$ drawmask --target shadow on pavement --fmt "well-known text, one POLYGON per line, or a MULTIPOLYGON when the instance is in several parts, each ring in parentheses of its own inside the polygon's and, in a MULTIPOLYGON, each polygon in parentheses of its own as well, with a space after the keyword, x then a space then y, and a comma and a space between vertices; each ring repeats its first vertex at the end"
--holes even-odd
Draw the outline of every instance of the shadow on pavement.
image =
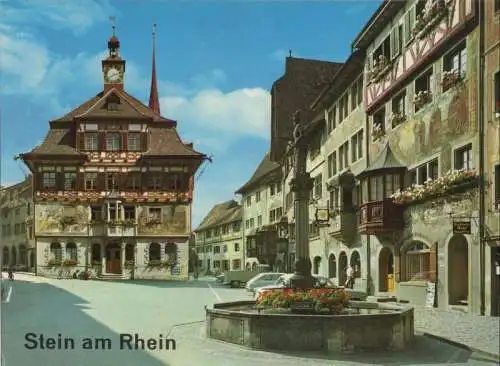
MULTIPOLYGON (((119 335, 84 312, 93 306, 81 298, 60 288, 44 283, 34 283, 15 280, 13 284, 13 295, 9 303, 2 303, 2 351, 6 365, 52 365, 71 366, 106 365, 135 366, 139 365, 154 366, 165 366, 166 364, 158 360, 143 350, 120 350, 119 335), (46 337, 69 337, 75 340, 75 349, 64 350, 40 349, 30 350, 25 347, 26 342, 25 337, 26 333, 42 334, 46 337), (92 338, 106 338, 111 340, 111 349, 101 350, 86 350, 81 348, 81 341, 83 337, 92 338)), ((127 317, 131 315, 124 314, 124 323, 127 317)), ((164 350, 155 352, 173 352, 164 350)), ((117 309, 121 305, 117 303, 117 309)))
POLYGON ((364 352, 360 353, 356 352, 350 353, 330 355, 314 353, 293 353, 287 352, 282 354, 298 356, 303 358, 318 359, 322 359, 335 361, 350 362, 358 364, 363 363, 370 365, 376 364, 385 365, 390 365, 445 364, 449 363, 458 364, 462 363, 466 364, 471 360, 478 360, 488 364, 493 360, 476 357, 471 351, 461 348, 420 335, 415 336, 414 344, 403 351, 385 352, 364 352))
POLYGON ((178 280, 106 280, 106 282, 115 283, 120 283, 134 285, 153 287, 164 288, 202 288, 206 289, 209 285, 214 288, 231 288, 228 286, 226 286, 212 280, 201 279, 199 280, 188 280, 184 281, 178 280))

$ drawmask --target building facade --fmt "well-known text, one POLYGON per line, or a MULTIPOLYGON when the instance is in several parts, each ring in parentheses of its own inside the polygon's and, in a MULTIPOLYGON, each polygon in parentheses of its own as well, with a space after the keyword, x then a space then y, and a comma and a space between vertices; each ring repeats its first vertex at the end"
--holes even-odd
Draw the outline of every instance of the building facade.
POLYGON ((195 246, 198 257, 198 271, 203 274, 212 274, 225 271, 243 269, 244 256, 242 222, 243 211, 242 206, 233 200, 231 200, 214 206, 202 221, 198 228, 194 230, 195 234, 195 246))
POLYGON ((488 178, 485 197, 486 219, 486 235, 488 245, 485 252, 486 262, 490 262, 491 267, 486 266, 485 281, 486 299, 490 298, 490 313, 500 315, 500 1, 485 1, 483 22, 484 30, 484 46, 482 51, 484 58, 484 93, 485 157, 485 174, 488 178))
POLYGON ((480 48, 480 37, 478 18, 478 2, 471 0, 449 0, 445 1, 411 1, 405 2, 385 1, 354 42, 353 48, 366 49, 368 55, 365 65, 365 106, 370 128, 368 168, 356 177, 361 182, 360 229, 370 240, 371 275, 376 293, 387 291, 385 278, 391 270, 396 280, 395 289, 398 299, 421 305, 428 303, 428 283, 435 283, 434 304, 441 308, 457 307, 476 314, 482 311, 480 284, 483 274, 476 264, 480 262, 479 213, 479 132, 478 99, 480 48))
POLYGON ((276 224, 283 215, 283 204, 282 177, 280 165, 270 160, 270 154, 267 153, 249 180, 235 192, 242 197, 241 202, 243 209, 242 227, 245 244, 245 270, 255 269, 258 264, 267 264, 280 271, 284 270, 287 265, 288 247, 279 247, 278 234, 276 224))
POLYGON ((2 187, 0 190, 0 198, 2 249, 2 259, 1 261, 3 270, 11 269, 25 271, 32 271, 36 264, 35 247, 33 221, 34 214, 31 176, 28 176, 24 181, 8 187, 2 187))
POLYGON ((329 216, 327 222, 314 222, 310 230, 310 256, 314 272, 327 276, 340 286, 346 282, 346 271, 349 264, 356 268, 356 276, 355 287, 366 290, 368 285, 368 273, 366 245, 366 238, 358 232, 360 186, 353 176, 366 169, 366 119, 363 103, 363 81, 364 51, 356 51, 346 61, 333 80, 322 92, 312 106, 313 110, 317 113, 315 119, 323 121, 318 129, 318 134, 312 138, 309 151, 308 170, 314 180, 314 187, 311 193, 310 217, 314 219, 319 209, 328 209, 329 216))
POLYGON ((108 42, 108 57, 102 61, 103 91, 74 109, 63 117, 50 121, 50 128, 43 142, 31 151, 20 155, 33 174, 37 274, 53 275, 63 270, 67 275, 77 270, 87 270, 103 278, 185 279, 188 275, 188 243, 191 232, 191 207, 194 184, 193 175, 206 157, 181 140, 176 129, 177 122, 160 116, 153 47, 153 67, 149 106, 144 104, 125 91, 125 60, 120 57, 120 41, 113 35, 108 42))

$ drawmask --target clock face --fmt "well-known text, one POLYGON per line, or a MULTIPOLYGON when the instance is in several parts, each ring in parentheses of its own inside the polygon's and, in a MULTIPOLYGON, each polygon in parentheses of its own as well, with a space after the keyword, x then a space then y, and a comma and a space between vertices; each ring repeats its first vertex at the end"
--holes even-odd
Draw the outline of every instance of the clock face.
POLYGON ((109 68, 106 74, 106 81, 111 82, 119 82, 121 79, 121 75, 120 71, 116 68, 114 67, 110 67, 112 68, 109 68))

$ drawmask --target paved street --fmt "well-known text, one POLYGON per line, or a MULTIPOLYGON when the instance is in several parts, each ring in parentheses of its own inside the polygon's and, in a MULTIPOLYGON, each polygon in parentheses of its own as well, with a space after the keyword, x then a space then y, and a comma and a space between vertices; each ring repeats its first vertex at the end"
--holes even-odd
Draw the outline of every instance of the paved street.
POLYGON ((114 365, 124 366, 151 365, 169 365, 173 366, 196 365, 213 366, 286 365, 418 365, 422 364, 431 365, 451 364, 460 365, 491 365, 494 364, 466 350, 420 336, 416 341, 415 347, 399 354, 379 355, 336 356, 329 359, 321 355, 289 355, 254 351, 206 339, 204 335, 204 305, 212 306, 214 302, 242 299, 251 297, 244 290, 223 288, 211 281, 167 282, 108 282, 47 279, 18 274, 10 298, 2 304, 2 342, 6 366, 57 365, 65 366, 114 365), (157 338, 159 334, 175 339, 177 344, 177 350, 142 351, 119 350, 119 333, 137 333, 144 338, 152 337, 157 338), (24 346, 26 332, 55 337, 69 337, 76 340, 76 348, 71 350, 27 350, 24 346), (81 350, 80 341, 83 337, 96 338, 110 338, 113 342, 111 350, 81 350))

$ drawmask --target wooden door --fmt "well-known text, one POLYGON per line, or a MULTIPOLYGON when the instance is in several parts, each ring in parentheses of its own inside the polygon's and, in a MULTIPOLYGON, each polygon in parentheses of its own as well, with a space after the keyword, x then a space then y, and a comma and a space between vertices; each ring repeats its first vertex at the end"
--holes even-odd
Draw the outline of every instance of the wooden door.
POLYGON ((120 249, 114 248, 112 248, 108 249, 106 264, 106 271, 107 273, 111 273, 120 274, 121 272, 121 264, 120 249))

